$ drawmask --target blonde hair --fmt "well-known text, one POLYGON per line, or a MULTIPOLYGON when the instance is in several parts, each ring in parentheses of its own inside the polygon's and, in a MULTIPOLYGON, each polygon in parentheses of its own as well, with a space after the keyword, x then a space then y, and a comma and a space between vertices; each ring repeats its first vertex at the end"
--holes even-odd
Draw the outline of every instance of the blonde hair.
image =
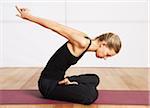
POLYGON ((105 33, 95 38, 96 40, 101 41, 105 41, 107 43, 107 47, 111 49, 115 49, 113 50, 117 53, 120 51, 121 47, 121 41, 118 35, 115 34, 111 32, 107 32, 109 33, 105 33))

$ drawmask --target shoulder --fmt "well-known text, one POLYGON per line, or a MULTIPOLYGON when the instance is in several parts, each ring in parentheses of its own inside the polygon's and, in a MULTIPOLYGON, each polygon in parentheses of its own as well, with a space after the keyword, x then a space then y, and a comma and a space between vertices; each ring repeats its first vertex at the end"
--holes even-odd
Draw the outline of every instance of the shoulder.
POLYGON ((83 49, 88 47, 91 41, 91 39, 87 36, 86 36, 82 38, 80 42, 80 46, 79 47, 83 49))
POLYGON ((73 55, 78 57, 80 55, 87 49, 90 43, 90 39, 84 37, 84 39, 82 41, 81 45, 75 45, 69 42, 67 44, 69 50, 73 55))

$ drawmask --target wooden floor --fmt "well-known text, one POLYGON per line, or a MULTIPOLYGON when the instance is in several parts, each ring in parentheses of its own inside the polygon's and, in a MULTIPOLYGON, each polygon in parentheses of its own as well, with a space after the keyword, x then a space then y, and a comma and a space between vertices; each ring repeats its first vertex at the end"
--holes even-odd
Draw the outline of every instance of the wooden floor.
MULTIPOLYGON (((149 72, 148 68, 93 68, 91 67, 87 68, 82 68, 72 67, 66 72, 66 76, 76 75, 80 74, 89 73, 94 73, 100 76, 100 83, 97 88, 101 90, 146 90, 150 90, 150 88, 148 88, 148 84, 150 83, 150 80, 148 80, 149 74, 150 76, 150 70, 149 72)), ((38 89, 37 85, 37 81, 42 70, 42 68, 36 67, 38 68, 33 67, 35 68, 28 67, 30 68, 19 68, 13 67, 15 68, 0 68, 0 88, 1 90, 8 89, 23 89, 27 90, 27 89, 31 90, 32 89, 38 89)), ((34 105, 0 105, 0 108, 150 108, 150 106, 123 105, 98 105, 92 104, 94 105, 90 105, 70 104, 44 104, 36 105, 32 104, 34 105)))

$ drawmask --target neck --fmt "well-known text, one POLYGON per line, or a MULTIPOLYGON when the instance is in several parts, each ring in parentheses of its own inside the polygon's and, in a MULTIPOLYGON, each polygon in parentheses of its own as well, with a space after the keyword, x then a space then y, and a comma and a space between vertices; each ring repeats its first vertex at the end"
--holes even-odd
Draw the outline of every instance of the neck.
POLYGON ((88 51, 92 52, 96 52, 96 51, 99 47, 99 45, 97 41, 98 40, 94 40, 92 39, 90 47, 89 46, 88 51))

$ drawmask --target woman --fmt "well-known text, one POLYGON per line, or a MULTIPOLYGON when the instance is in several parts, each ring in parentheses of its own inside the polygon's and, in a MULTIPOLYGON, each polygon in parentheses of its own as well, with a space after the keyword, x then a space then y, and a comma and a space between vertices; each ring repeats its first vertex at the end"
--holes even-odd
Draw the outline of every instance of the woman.
POLYGON ((30 14, 28 9, 24 8, 20 8, 16 6, 16 8, 20 14, 17 14, 19 17, 30 21, 38 24, 44 27, 54 31, 64 37, 68 40, 65 44, 60 47, 50 59, 45 67, 42 72, 38 82, 38 86, 41 93, 45 98, 59 100, 78 103, 85 104, 90 104, 94 102, 97 99, 98 93, 96 88, 99 83, 99 77, 95 74, 86 74, 77 76, 73 76, 64 78, 65 73, 68 68, 72 65, 76 64, 79 59, 83 56, 85 52, 95 52, 97 58, 101 58, 105 59, 112 56, 116 55, 119 51, 121 47, 121 42, 118 36, 113 33, 106 33, 99 36, 94 39, 90 39, 86 34, 77 30, 63 25, 53 21, 33 16, 34 15, 30 14))

